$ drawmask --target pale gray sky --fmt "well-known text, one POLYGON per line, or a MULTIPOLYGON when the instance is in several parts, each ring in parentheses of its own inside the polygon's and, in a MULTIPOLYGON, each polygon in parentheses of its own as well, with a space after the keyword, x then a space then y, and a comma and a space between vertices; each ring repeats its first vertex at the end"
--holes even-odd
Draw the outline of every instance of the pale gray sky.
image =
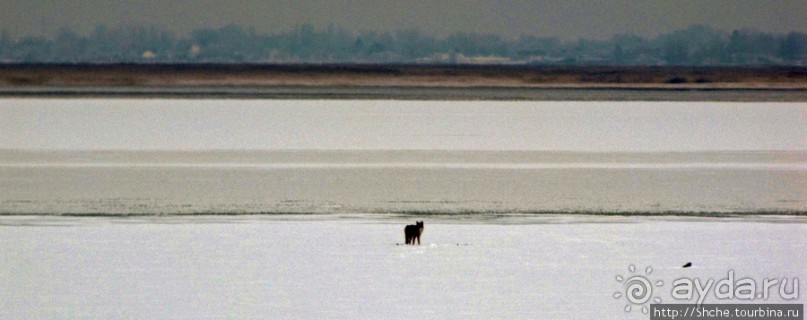
POLYGON ((274 32, 286 30, 307 22, 321 29, 332 23, 354 32, 412 29, 440 36, 461 31, 484 33, 496 33, 512 37, 523 33, 541 36, 558 36, 565 39, 586 38, 608 38, 616 34, 632 33, 643 36, 652 36, 696 24, 706 24, 722 30, 753 28, 768 32, 807 31, 807 0, 614 0, 604 1, 570 0, 326 0, 74 0, 2 0, 0 4, 0 28, 16 36, 27 34, 46 35, 64 27, 87 34, 95 25, 154 25, 182 35, 194 29, 205 27, 214 28, 232 24, 255 28, 258 32, 274 32))

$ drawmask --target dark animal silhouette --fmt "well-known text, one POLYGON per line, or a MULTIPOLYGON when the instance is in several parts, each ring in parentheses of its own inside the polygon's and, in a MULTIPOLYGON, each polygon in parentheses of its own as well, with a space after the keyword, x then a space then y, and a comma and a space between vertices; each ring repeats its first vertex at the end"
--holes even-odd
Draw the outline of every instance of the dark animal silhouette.
POLYGON ((416 225, 407 225, 404 230, 405 234, 405 243, 408 244, 414 245, 416 239, 419 246, 420 244, 420 237, 424 229, 424 225, 423 221, 416 221, 416 225))
POLYGON ((688 263, 684 264, 682 268, 688 268, 692 266, 692 263, 690 262, 686 262, 688 263))

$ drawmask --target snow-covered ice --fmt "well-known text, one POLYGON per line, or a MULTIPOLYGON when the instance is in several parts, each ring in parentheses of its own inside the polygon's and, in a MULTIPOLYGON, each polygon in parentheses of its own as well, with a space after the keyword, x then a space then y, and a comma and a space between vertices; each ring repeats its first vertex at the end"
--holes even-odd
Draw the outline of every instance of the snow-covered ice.
MULTIPOLYGON (((652 292, 665 303, 680 303, 671 297, 671 281, 683 277, 720 280, 731 270, 739 277, 801 279, 799 299, 779 302, 804 303, 805 266, 807 262, 807 219, 801 217, 698 218, 694 217, 615 217, 544 215, 483 216, 299 215, 263 216, 197 216, 193 217, 85 218, 35 216, 0 217, 0 295, 0 319, 55 318, 154 318, 391 319, 520 319, 555 318, 646 319, 639 306, 626 313, 627 300, 613 295, 626 289, 615 277, 631 277, 630 265, 636 266, 634 273, 665 284, 652 292), (403 226, 422 219, 426 223, 421 246, 404 246, 403 226), (693 268, 680 268, 685 262, 693 262, 693 268)), ((722 302, 709 297, 706 302, 722 302)))

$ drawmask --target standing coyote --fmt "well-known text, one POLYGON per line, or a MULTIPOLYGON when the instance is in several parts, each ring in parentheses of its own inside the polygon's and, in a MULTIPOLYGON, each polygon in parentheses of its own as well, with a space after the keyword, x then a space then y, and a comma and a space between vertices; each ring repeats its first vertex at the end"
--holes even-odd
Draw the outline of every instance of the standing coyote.
POLYGON ((416 239, 419 246, 420 244, 420 237, 424 229, 424 225, 423 221, 416 221, 416 225, 407 225, 404 230, 405 232, 405 243, 408 244, 414 245, 416 239))

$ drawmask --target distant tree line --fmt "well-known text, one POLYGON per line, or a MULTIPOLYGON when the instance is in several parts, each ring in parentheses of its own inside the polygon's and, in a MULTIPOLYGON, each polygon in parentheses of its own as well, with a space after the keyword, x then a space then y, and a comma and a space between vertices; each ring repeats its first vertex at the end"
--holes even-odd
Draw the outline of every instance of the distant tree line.
POLYGON ((563 41, 557 38, 525 35, 512 39, 493 34, 457 33, 442 38, 413 31, 400 31, 388 33, 367 32, 355 34, 334 26, 319 30, 310 25, 302 25, 285 32, 267 34, 233 25, 217 29, 199 29, 182 38, 156 27, 96 27, 89 35, 81 35, 66 29, 51 37, 25 37, 13 39, 5 32, 0 33, 0 62, 97 63, 143 62, 286 63, 497 63, 563 65, 690 65, 694 66, 729 65, 807 65, 807 34, 799 32, 775 34, 751 30, 737 30, 726 32, 698 25, 649 39, 632 35, 619 35, 607 40, 591 40, 563 41))

